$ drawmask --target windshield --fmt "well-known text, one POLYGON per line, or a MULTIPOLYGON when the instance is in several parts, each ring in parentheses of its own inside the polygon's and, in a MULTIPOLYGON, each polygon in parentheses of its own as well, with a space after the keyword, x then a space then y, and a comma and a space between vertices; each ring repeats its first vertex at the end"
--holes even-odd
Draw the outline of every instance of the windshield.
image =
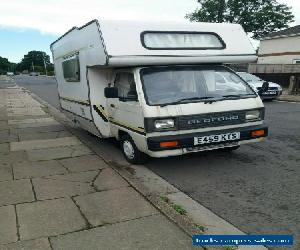
POLYGON ((244 72, 240 72, 238 73, 241 78, 242 78, 247 82, 261 81, 262 80, 258 77, 254 75, 244 72))
POLYGON ((184 103, 202 101, 210 101, 223 100, 227 98, 235 98, 256 97, 255 92, 238 76, 224 67, 220 66, 171 66, 167 67, 151 67, 141 69, 141 79, 143 84, 146 100, 149 105, 162 105, 180 103, 184 103))

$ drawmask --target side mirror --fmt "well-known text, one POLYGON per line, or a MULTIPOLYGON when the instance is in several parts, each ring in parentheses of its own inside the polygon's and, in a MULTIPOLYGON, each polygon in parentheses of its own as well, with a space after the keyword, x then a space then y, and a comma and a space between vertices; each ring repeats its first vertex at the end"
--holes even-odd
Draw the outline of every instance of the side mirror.
POLYGON ((267 91, 268 91, 269 85, 269 83, 268 82, 264 82, 260 90, 259 89, 259 94, 263 93, 267 91))
POLYGON ((115 87, 106 87, 104 90, 104 96, 107 98, 118 98, 118 89, 115 87))

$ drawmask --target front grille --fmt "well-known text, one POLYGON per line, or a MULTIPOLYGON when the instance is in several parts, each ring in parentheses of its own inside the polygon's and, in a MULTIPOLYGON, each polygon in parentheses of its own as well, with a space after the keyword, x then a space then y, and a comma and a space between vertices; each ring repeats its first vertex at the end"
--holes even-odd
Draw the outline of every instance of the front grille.
POLYGON ((276 87, 269 87, 268 90, 278 90, 278 88, 276 87))
POLYGON ((231 112, 228 112, 204 114, 198 115, 180 116, 178 119, 178 129, 183 130, 195 129, 199 128, 210 127, 222 126, 239 124, 244 123, 246 122, 245 117, 245 115, 246 111, 235 111, 231 112))
MULTIPOLYGON (((273 90, 278 90, 278 88, 276 87, 270 87, 269 86, 268 91, 273 90)), ((262 87, 258 87, 257 90, 260 90, 261 88, 262 87)))

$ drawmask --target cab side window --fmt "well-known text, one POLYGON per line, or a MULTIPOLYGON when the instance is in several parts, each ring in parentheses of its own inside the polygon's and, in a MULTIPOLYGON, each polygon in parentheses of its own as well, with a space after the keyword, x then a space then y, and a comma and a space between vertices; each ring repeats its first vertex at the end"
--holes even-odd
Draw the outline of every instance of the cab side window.
POLYGON ((114 82, 114 86, 118 88, 118 91, 119 99, 124 101, 129 100, 127 101, 131 100, 133 101, 136 100, 137 102, 137 96, 136 85, 134 79, 134 75, 131 73, 123 72, 121 72, 116 74, 116 77, 114 82))
POLYGON ((80 80, 80 69, 79 56, 78 54, 69 58, 62 62, 63 73, 65 81, 68 82, 79 82, 80 80))

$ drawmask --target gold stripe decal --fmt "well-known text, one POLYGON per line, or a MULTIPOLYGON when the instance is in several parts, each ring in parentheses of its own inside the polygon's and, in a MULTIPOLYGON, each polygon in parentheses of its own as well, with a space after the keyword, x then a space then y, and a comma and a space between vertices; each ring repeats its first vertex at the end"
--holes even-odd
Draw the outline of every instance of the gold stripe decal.
POLYGON ((114 120, 113 118, 108 116, 105 111, 103 107, 100 105, 93 105, 94 110, 99 114, 102 119, 106 122, 108 121, 114 124, 125 128, 129 130, 131 130, 140 134, 146 135, 145 134, 145 130, 143 128, 139 128, 133 127, 129 125, 119 121, 114 120))
POLYGON ((110 117, 109 121, 115 124, 116 125, 123 127, 129 130, 131 130, 140 134, 144 135, 146 134, 144 129, 140 128, 133 127, 124 123, 115 120, 110 117))
POLYGON ((91 103, 87 100, 79 100, 67 97, 61 97, 59 98, 65 101, 73 102, 79 104, 89 106, 90 104, 91 103))
POLYGON ((100 117, 106 122, 108 122, 109 119, 103 108, 102 109, 101 105, 93 105, 94 110, 95 110, 100 117))

